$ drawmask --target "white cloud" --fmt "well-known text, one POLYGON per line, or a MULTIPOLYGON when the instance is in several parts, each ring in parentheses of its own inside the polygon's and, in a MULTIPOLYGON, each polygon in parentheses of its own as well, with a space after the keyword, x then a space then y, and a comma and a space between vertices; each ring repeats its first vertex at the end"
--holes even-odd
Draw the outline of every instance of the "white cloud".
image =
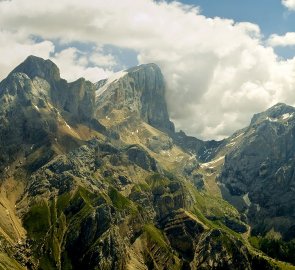
MULTIPOLYGON (((178 128, 202 138, 221 138, 248 124, 252 115, 279 101, 295 105, 295 96, 293 92, 295 85, 295 59, 283 60, 279 59, 272 48, 263 44, 259 26, 249 23, 235 23, 234 21, 218 18, 210 19, 200 14, 198 9, 175 2, 143 0, 95 0, 62 0, 51 0, 50 3, 44 0, 14 0, 10 2, 0 2, 0 24, 10 35, 7 44, 17 42, 15 36, 22 35, 27 41, 30 35, 40 36, 45 40, 42 46, 52 44, 49 40, 57 40, 64 44, 75 41, 94 44, 98 50, 86 56, 75 48, 67 48, 51 58, 60 66, 63 76, 72 80, 84 75, 93 82, 107 75, 116 62, 115 57, 105 53, 100 49, 105 44, 132 49, 137 52, 139 63, 155 62, 160 66, 166 79, 168 87, 167 97, 170 113, 178 128), (89 66, 89 64, 99 64, 100 68, 89 66)), ((38 45, 31 43, 32 48, 38 45)), ((46 52, 52 51, 49 47, 46 52)))
POLYGON ((117 62, 117 61, 113 55, 109 53, 105 54, 102 48, 96 48, 93 53, 89 56, 89 62, 93 63, 92 64, 104 67, 112 67, 116 66, 117 62))
POLYGON ((282 0, 282 4, 287 7, 287 8, 291 10, 295 10, 295 0, 282 0))
POLYGON ((54 51, 54 44, 50 41, 44 41, 36 43, 28 36, 18 32, 11 32, 0 29, 0 80, 6 77, 11 70, 17 65, 24 60, 27 56, 33 54, 45 58, 49 58, 50 53, 54 51))
POLYGON ((109 70, 98 67, 88 67, 89 59, 85 56, 81 55, 77 49, 71 47, 66 49, 65 49, 58 53, 56 53, 54 57, 51 57, 51 60, 57 64, 60 69, 61 73, 61 77, 65 78, 70 81, 74 81, 81 77, 83 77, 91 81, 95 82, 102 78, 106 78, 112 74, 113 72, 109 70))
POLYGON ((273 47, 282 47, 291 46, 295 46, 295 32, 287 32, 286 34, 281 36, 281 35, 274 34, 270 36, 270 37, 268 40, 268 44, 273 47))

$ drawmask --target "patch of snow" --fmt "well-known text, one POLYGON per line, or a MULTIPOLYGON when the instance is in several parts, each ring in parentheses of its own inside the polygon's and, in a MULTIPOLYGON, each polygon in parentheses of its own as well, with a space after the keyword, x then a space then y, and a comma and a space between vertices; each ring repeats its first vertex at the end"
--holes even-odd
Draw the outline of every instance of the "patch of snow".
POLYGON ((218 158, 209 162, 201 164, 201 168, 211 167, 214 168, 214 164, 224 159, 225 157, 226 156, 222 156, 218 158))
POLYGON ((249 198, 249 193, 248 193, 244 195, 243 198, 243 199, 245 203, 248 207, 251 205, 251 202, 249 198))
POLYGON ((206 149, 203 154, 204 155, 208 155, 209 156, 212 152, 212 150, 210 149, 206 149))
POLYGON ((294 113, 290 114, 291 113, 285 113, 287 114, 283 114, 282 117, 283 120, 286 120, 294 116, 294 113))
POLYGON ((119 80, 119 79, 123 77, 128 73, 125 71, 121 71, 116 73, 115 73, 107 79, 106 83, 101 87, 97 90, 96 91, 96 97, 98 97, 106 91, 111 83, 112 83, 119 80))
POLYGON ((268 117, 265 119, 271 122, 276 122, 279 120, 276 118, 272 118, 268 117))
POLYGON ((256 210, 258 213, 261 209, 260 205, 258 204, 256 204, 256 210))
POLYGON ((71 131, 72 129, 68 124, 65 120, 66 127, 67 126, 71 131))
POLYGON ((293 117, 294 115, 294 113, 290 114, 291 113, 287 113, 283 114, 280 118, 281 119, 275 118, 268 117, 265 119, 271 122, 278 122, 280 119, 285 120, 287 120, 293 117))

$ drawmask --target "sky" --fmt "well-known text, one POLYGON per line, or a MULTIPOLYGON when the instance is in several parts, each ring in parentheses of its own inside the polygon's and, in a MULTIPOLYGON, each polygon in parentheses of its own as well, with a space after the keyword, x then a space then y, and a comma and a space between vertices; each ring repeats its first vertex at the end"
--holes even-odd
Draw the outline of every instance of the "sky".
POLYGON ((59 66, 62 77, 70 81, 83 77, 93 82, 107 77, 118 71, 135 65, 153 62, 160 66, 166 81, 166 96, 170 115, 177 129, 202 139, 221 139, 248 125, 253 114, 262 111, 281 101, 295 106, 295 0, 185 0, 179 1, 135 0, 50 0, 0 0, 0 79, 5 78, 11 70, 29 55, 33 54, 53 61, 59 66))

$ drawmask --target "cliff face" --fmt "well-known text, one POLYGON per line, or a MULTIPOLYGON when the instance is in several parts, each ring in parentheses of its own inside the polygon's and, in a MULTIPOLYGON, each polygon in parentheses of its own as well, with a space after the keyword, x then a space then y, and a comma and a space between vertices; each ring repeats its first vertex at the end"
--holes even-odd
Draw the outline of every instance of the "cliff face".
POLYGON ((295 146, 294 136, 295 134, 295 108, 283 104, 278 104, 264 112, 254 116, 249 127, 241 134, 240 142, 234 146, 231 152, 226 156, 224 166, 221 173, 220 180, 230 192, 233 196, 247 197, 247 201, 244 205, 245 210, 253 227, 254 232, 264 234, 273 229, 282 234, 284 238, 287 238, 295 223, 294 216, 294 193, 295 182, 294 178, 295 146))
POLYGON ((119 110, 124 108, 135 114, 144 121, 154 127, 167 132, 174 132, 174 125, 169 119, 165 97, 165 84, 163 76, 159 67, 154 64, 150 64, 146 65, 142 65, 125 71, 102 83, 98 83, 97 98, 97 110, 98 114, 106 115, 115 109, 119 110))
MULTIPOLYGON (((45 60, 34 56, 29 56, 25 61, 13 70, 10 74, 10 76, 14 76, 14 74, 26 74, 31 81, 37 80, 49 85, 41 85, 43 92, 47 97, 47 101, 52 103, 52 105, 67 112, 71 113, 72 116, 79 120, 85 120, 91 118, 93 115, 95 95, 94 94, 94 85, 82 78, 72 83, 68 83, 64 80, 60 78, 60 73, 58 68, 54 63, 49 60, 45 60)), ((27 89, 27 92, 33 93, 33 86, 31 89, 27 89)))
POLYGON ((201 164, 196 154, 204 145, 215 150, 217 156, 224 143, 206 143, 196 140, 185 142, 186 136, 178 140, 168 114, 165 99, 165 84, 161 72, 157 66, 152 64, 135 67, 96 84, 80 79, 70 84, 60 78, 58 68, 50 61, 31 56, 0 83, 0 157, 1 173, 0 212, 0 269, 207 269, 276 269, 276 263, 251 248, 247 242, 248 225, 238 211, 220 197, 206 190, 207 184, 199 170, 206 167, 210 171, 209 165, 201 164))
MULTIPOLYGON (((69 144, 77 145, 80 136, 72 136, 73 131, 70 125, 77 125, 83 123, 89 126, 94 117, 95 92, 95 88, 93 84, 83 79, 80 79, 72 83, 68 83, 59 77, 59 71, 56 65, 49 60, 44 60, 38 57, 30 56, 21 64, 11 72, 7 78, 0 83, 0 147, 2 154, 0 161, 0 166, 2 169, 20 154, 30 151, 30 148, 47 147, 49 158, 55 150, 51 146, 57 143, 58 139, 63 140, 70 135, 69 144)), ((62 147, 67 147, 67 145, 62 143, 62 147)))

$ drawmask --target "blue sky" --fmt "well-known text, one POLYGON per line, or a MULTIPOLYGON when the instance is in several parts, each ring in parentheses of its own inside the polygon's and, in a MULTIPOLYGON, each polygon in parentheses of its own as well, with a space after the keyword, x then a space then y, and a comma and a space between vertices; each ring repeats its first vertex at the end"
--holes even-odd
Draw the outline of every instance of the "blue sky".
MULTIPOLYGON (((282 4, 280 0, 181 0, 180 2, 191 5, 199 6, 201 10, 201 14, 211 18, 218 17, 232 19, 237 22, 249 22, 258 24, 265 38, 272 34, 282 35, 286 33, 295 31, 295 12, 290 11, 284 6, 282 4)), ((279 47, 274 49, 278 55, 288 58, 295 56, 295 48, 285 47, 283 48, 279 47)))
POLYGON ((199 6, 203 15, 210 17, 218 16, 219 17, 233 19, 238 22, 245 21, 251 22, 259 25, 262 31, 265 35, 269 35, 273 33, 282 34, 286 32, 294 30, 295 22, 295 14, 287 10, 287 8, 283 6, 279 0, 183 0, 180 2, 192 5, 199 6))

